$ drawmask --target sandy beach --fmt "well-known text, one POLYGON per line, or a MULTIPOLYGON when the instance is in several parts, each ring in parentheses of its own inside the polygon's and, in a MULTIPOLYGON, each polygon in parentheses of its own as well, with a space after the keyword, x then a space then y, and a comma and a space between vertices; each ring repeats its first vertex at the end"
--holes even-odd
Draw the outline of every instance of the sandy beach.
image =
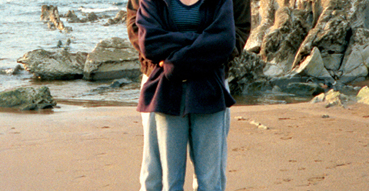
MULTIPOLYGON (((369 191, 369 105, 356 104, 347 106, 346 108, 338 107, 325 108, 325 104, 298 103, 300 104, 244 106, 236 106, 231 109, 231 128, 229 136, 228 175, 227 190, 232 191, 251 190, 284 191, 288 190, 323 191, 369 191)), ((40 112, 16 112, 4 109, 0 111, 0 191, 48 191, 52 190, 85 191, 116 190, 133 191, 139 189, 139 177, 143 140, 141 121, 139 113, 135 111, 135 107, 116 106, 90 107, 62 104, 59 109, 40 112)), ((189 162, 185 190, 191 190, 192 176, 192 167, 189 162)))

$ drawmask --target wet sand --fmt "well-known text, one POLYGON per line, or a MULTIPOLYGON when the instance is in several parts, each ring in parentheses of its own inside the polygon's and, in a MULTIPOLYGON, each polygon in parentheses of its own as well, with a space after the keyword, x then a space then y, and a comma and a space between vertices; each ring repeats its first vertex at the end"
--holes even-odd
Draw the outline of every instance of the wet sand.
MULTIPOLYGON (((288 190, 345 191, 349 190, 366 191, 369 187, 369 106, 360 104, 351 105, 346 108, 336 107, 326 108, 321 104, 298 103, 300 104, 245 106, 236 106, 231 109, 232 118, 229 139, 228 175, 227 190, 231 191, 250 190, 284 191, 288 190), (264 125, 258 128, 255 124, 264 125)), ((142 131, 140 115, 131 106, 99 107, 87 107, 62 104, 59 109, 40 112, 16 112, 12 110, 0 110, 0 190, 8 191, 47 190, 125 190, 130 191, 139 189, 139 174, 142 151, 142 131)), ((189 163, 185 190, 191 190, 191 181, 192 167, 189 163)))

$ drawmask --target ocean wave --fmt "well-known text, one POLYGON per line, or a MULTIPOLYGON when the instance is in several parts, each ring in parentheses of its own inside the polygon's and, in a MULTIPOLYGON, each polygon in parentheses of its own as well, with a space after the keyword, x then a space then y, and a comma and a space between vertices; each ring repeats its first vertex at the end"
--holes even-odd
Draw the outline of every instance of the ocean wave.
POLYGON ((84 13, 93 13, 91 12, 98 13, 104 12, 115 11, 119 10, 121 9, 117 7, 101 8, 87 8, 81 7, 77 9, 84 13))

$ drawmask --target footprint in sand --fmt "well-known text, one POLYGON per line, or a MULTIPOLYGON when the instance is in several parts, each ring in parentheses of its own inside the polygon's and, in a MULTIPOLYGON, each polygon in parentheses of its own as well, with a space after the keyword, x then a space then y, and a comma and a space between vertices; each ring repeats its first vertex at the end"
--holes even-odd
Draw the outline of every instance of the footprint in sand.
POLYGON ((283 182, 287 183, 285 182, 289 182, 293 181, 293 179, 287 178, 284 179, 280 180, 282 179, 277 179, 277 181, 273 183, 276 184, 278 185, 283 183, 283 182))
POLYGON ((332 169, 340 167, 344 167, 349 165, 352 163, 350 162, 346 163, 339 163, 335 164, 332 166, 326 167, 326 169, 332 169))
POLYGON ((241 148, 235 148, 231 150, 236 152, 240 151, 243 151, 248 150, 250 149, 243 147, 239 147, 241 148))
POLYGON ((242 188, 235 190, 236 191, 246 191, 248 189, 246 188, 242 188))
POLYGON ((292 139, 292 137, 282 137, 279 139, 286 140, 292 139))
POLYGON ((290 118, 278 118, 278 120, 290 120, 290 118))
POLYGON ((325 178, 325 176, 319 176, 317 177, 313 177, 308 179, 308 182, 311 184, 315 184, 324 180, 325 178))

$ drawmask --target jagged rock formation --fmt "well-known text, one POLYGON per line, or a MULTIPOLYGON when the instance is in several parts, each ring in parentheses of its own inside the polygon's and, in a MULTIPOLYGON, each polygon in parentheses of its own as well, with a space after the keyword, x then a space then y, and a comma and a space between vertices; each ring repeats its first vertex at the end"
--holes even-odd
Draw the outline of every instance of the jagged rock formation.
POLYGON ((121 10, 116 14, 115 18, 111 19, 108 19, 108 21, 105 25, 104 23, 104 26, 107 26, 111 25, 124 23, 126 19, 127 13, 125 11, 121 10))
POLYGON ((124 78, 128 78, 135 81, 139 78, 140 74, 140 65, 138 61, 137 53, 130 43, 126 40, 118 37, 114 37, 109 39, 103 40, 97 44, 93 51, 89 53, 85 64, 84 71, 84 79, 89 80, 103 80, 124 78))
MULTIPOLYGON (((355 0, 351 1, 333 0, 252 0, 252 32, 247 42, 245 49, 249 52, 254 53, 262 60, 259 64, 264 65, 263 72, 267 78, 272 80, 281 78, 295 80, 300 78, 300 82, 305 82, 304 80, 312 78, 324 84, 346 84, 356 81, 361 81, 368 77, 369 59, 369 18, 369 0, 355 0)), ((239 89, 243 87, 236 87, 239 89)))
POLYGON ((57 7, 52 5, 48 6, 49 5, 42 5, 41 9, 41 13, 40 20, 48 23, 48 28, 51 29, 57 29, 61 31, 69 32, 73 30, 71 29, 73 28, 64 26, 64 24, 60 19, 60 17, 59 12, 57 7))
POLYGON ((73 10, 69 10, 64 16, 67 20, 69 23, 77 23, 82 21, 78 18, 78 17, 73 10))
POLYGON ((228 80, 230 88, 232 94, 245 94, 254 90, 250 87, 253 87, 252 83, 259 79, 259 80, 263 78, 263 67, 265 66, 265 62, 258 57, 255 53, 251 53, 244 50, 240 57, 235 58, 230 64, 228 80))
POLYGON ((74 10, 69 10, 64 16, 63 14, 64 19, 65 17, 69 23, 80 23, 93 22, 99 19, 99 17, 93 12, 87 14, 85 18, 80 19, 75 13, 74 10))

